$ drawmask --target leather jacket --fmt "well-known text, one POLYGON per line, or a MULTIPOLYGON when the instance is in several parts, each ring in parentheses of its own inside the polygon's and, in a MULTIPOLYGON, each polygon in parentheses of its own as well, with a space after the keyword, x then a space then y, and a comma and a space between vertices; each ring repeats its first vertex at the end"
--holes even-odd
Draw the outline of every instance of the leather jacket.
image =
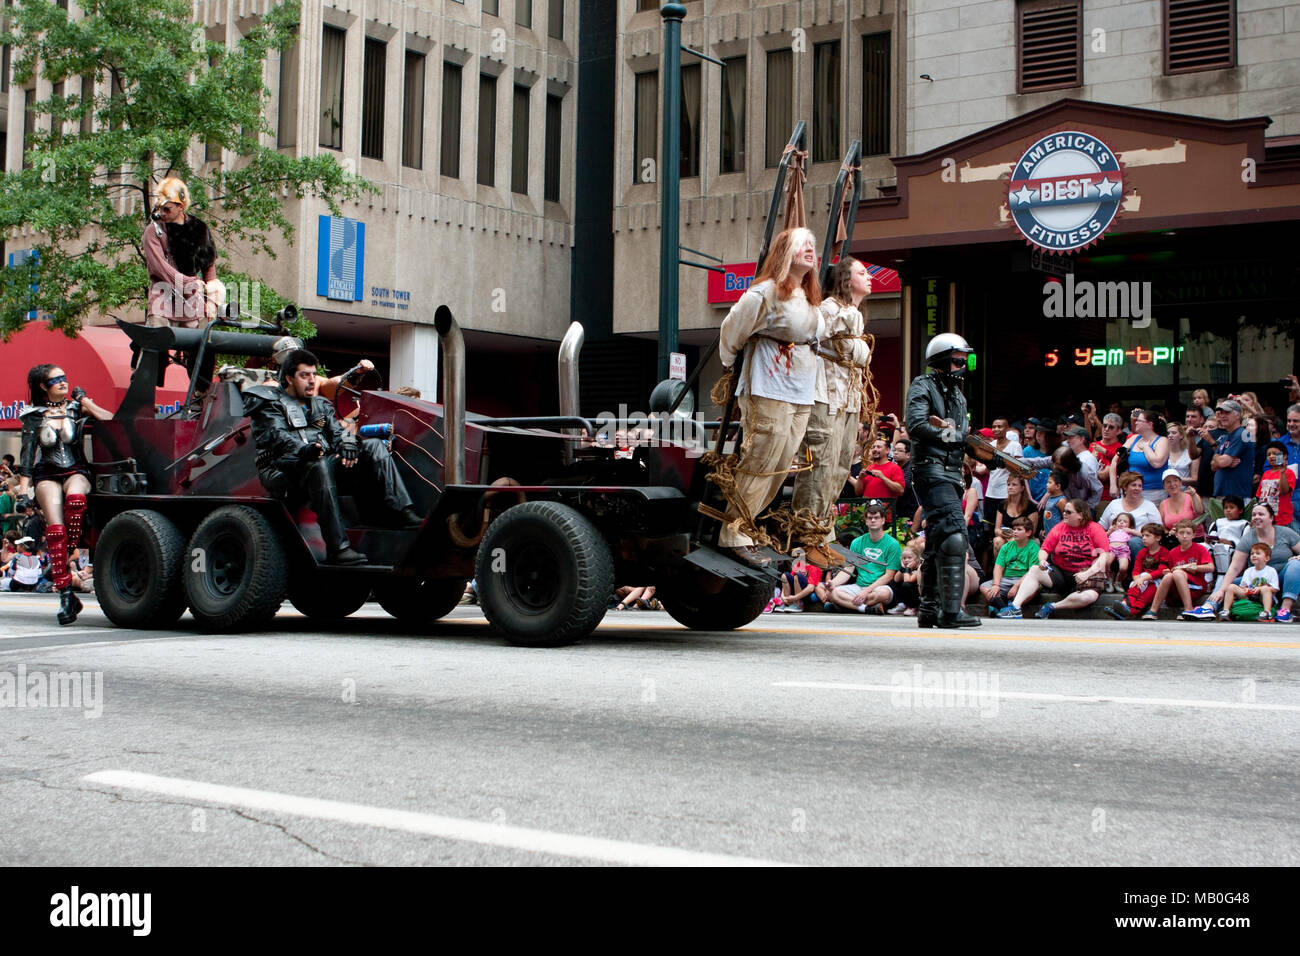
POLYGON ((303 461, 297 455, 305 445, 318 442, 324 447, 326 457, 339 452, 344 442, 356 440, 343 431, 332 404, 321 396, 314 396, 306 406, 279 387, 264 385, 246 388, 242 394, 246 410, 250 418, 257 451, 256 466, 264 484, 276 483, 303 461))
POLYGON ((87 468, 82 445, 84 420, 79 401, 71 400, 66 403, 63 416, 46 418, 50 406, 31 406, 21 414, 22 430, 20 458, 15 470, 21 476, 32 477, 35 471, 64 471, 87 468))
POLYGON ((934 473, 944 469, 960 480, 965 451, 965 438, 969 430, 966 398, 959 385, 945 383, 932 369, 914 378, 907 391, 905 414, 905 423, 908 434, 913 443, 913 474, 934 473), (929 422, 931 414, 953 422, 956 430, 948 433, 929 422))

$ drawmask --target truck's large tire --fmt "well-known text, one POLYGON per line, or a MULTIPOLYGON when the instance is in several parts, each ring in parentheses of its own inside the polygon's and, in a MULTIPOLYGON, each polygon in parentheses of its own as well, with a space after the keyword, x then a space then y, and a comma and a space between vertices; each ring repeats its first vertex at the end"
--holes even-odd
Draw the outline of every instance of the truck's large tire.
POLYGON ((444 617, 457 606, 465 591, 466 581, 462 579, 419 579, 403 577, 388 577, 375 582, 374 595, 381 607, 391 616, 404 624, 415 627, 426 626, 444 617))
POLYGON ((294 608, 310 619, 322 622, 340 621, 359 610, 370 596, 370 579, 365 576, 349 576, 345 573, 322 574, 305 571, 298 573, 291 573, 288 578, 287 595, 294 608))
POLYGON ((656 596, 675 620, 692 630, 707 631, 726 631, 746 626, 758 617, 772 597, 772 589, 763 584, 745 586, 733 581, 724 582, 719 590, 714 591, 708 586, 709 576, 701 573, 693 576, 680 576, 660 583, 656 591, 656 596))
POLYGON ((268 520, 254 509, 244 506, 225 506, 215 511, 202 521, 190 539, 186 560, 183 565, 185 590, 192 614, 204 630, 223 632, 252 628, 271 620, 285 597, 288 577, 284 550, 268 520))
POLYGON ((117 626, 142 629, 166 628, 175 624, 186 608, 186 597, 181 580, 186 554, 184 537, 172 521, 158 512, 150 510, 129 510, 112 518, 99 536, 95 552, 95 589, 99 604, 105 615, 117 626))
POLYGON ((492 522, 479 546, 475 579, 481 607, 492 626, 518 646, 553 647, 574 643, 591 634, 605 615, 614 584, 614 567, 609 547, 591 521, 574 508, 554 502, 532 501, 511 507, 492 522))

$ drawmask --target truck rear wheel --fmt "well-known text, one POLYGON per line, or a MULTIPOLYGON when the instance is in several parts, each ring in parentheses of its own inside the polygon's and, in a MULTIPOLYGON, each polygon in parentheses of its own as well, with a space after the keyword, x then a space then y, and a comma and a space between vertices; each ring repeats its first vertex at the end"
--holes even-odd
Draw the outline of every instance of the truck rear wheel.
POLYGON ((465 579, 423 579, 392 577, 376 583, 373 589, 376 599, 383 609, 394 618, 406 625, 417 627, 428 625, 444 617, 457 606, 464 593, 466 584, 465 579))
POLYGON ((110 520, 99 537, 95 553, 97 599, 106 616, 117 626, 144 629, 166 628, 175 624, 184 612, 187 602, 180 578, 186 559, 184 538, 173 522, 160 513, 150 510, 132 510, 121 513, 110 520))
POLYGON ((718 580, 705 574, 668 580, 659 585, 656 595, 673 618, 690 629, 704 631, 727 631, 746 626, 758 617, 772 596, 772 588, 764 584, 743 585, 733 581, 723 582, 721 588, 713 590, 709 584, 718 580))
POLYGON ((227 631, 251 628, 270 620, 279 608, 287 588, 287 569, 284 551, 269 521, 254 509, 243 506, 226 506, 215 511, 202 521, 190 539, 187 559, 183 564, 184 583, 192 614, 204 630, 227 631))
POLYGON ((491 523, 479 547, 475 578, 481 607, 490 623, 513 643, 531 647, 554 647, 574 643, 591 634, 603 618, 614 586, 614 569, 609 547, 591 521, 574 508, 554 502, 532 501, 511 507, 491 523))
POLYGON ((361 608, 370 596, 370 579, 364 576, 350 577, 338 573, 324 574, 306 572, 290 574, 288 581, 288 597, 294 608, 310 619, 325 622, 343 620, 361 608))

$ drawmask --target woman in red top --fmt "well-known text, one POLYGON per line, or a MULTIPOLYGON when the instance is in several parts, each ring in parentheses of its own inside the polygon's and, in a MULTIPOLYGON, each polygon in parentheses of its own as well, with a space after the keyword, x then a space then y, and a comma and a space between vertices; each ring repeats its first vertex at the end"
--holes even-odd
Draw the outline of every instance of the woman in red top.
POLYGON ((1074 498, 1061 503, 1060 508, 1063 520, 1049 532, 1040 549, 1038 566, 1025 575, 1014 602, 999 612, 999 618, 1020 618, 1021 608, 1043 587, 1067 595, 1057 602, 1044 604, 1036 616, 1047 619, 1058 609, 1079 609, 1089 606, 1098 599, 1110 558, 1110 546, 1107 534, 1092 517, 1091 510, 1084 499, 1074 498))

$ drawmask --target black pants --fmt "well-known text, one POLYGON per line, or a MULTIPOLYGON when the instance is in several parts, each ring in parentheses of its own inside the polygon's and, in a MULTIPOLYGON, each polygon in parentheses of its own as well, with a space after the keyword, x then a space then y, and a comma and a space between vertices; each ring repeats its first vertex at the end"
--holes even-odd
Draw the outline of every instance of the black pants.
POLYGON ((913 485, 924 513, 926 532, 925 557, 927 561, 937 558, 939 546, 946 537, 955 534, 962 535, 966 540, 967 530, 963 512, 963 486, 959 472, 948 471, 934 464, 923 468, 914 468, 913 485))
POLYGON ((304 495, 317 515, 323 538, 331 554, 349 545, 337 497, 341 490, 358 500, 358 509, 364 513, 366 504, 377 498, 388 512, 394 514, 413 504, 384 442, 377 439, 367 439, 362 442, 358 462, 350 468, 344 467, 336 454, 316 461, 297 463, 286 469, 278 469, 262 474, 263 483, 273 495, 291 498, 298 494, 304 495))

